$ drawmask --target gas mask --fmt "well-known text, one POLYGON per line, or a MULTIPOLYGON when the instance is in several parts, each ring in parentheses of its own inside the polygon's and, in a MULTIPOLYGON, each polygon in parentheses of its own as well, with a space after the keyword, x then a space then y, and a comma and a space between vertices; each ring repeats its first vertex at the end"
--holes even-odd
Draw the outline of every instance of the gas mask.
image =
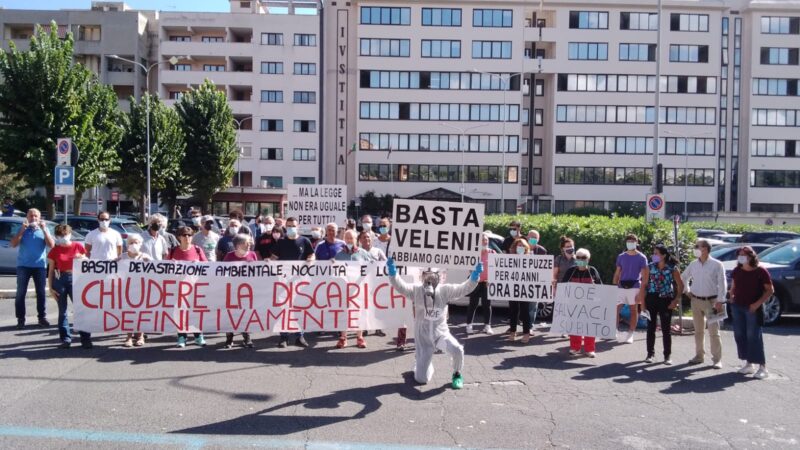
POLYGON ((433 297, 435 290, 439 283, 441 279, 440 273, 437 269, 429 268, 422 272, 421 277, 423 286, 425 291, 425 295, 429 297, 433 297))

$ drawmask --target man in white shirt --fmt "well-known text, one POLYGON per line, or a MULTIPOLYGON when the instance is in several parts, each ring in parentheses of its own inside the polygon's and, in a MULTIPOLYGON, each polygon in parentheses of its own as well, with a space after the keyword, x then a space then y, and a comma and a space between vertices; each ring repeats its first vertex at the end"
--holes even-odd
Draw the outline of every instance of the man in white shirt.
MULTIPOLYGON (((98 214, 99 227, 86 235, 84 244, 88 258, 96 260, 116 260, 121 256, 123 243, 120 233, 110 228, 110 215, 104 211, 98 214)), ((81 346, 85 349, 89 349, 93 348, 90 333, 84 333, 81 337, 81 346)))
POLYGON ((158 218, 151 217, 148 229, 143 236, 143 239, 141 251, 149 256, 154 260, 158 261, 167 259, 169 251, 169 246, 166 239, 160 234, 161 224, 158 218))
MULTIPOLYGON (((691 365, 700 364, 704 361, 704 342, 706 323, 706 318, 720 312, 725 308, 727 285, 723 264, 718 260, 710 256, 710 244, 705 239, 698 239, 695 245, 694 252, 695 260, 691 262, 682 274, 682 280, 691 299, 691 306, 693 318, 696 352, 695 356, 687 363, 691 365)), ((716 370, 721 368, 722 347, 720 336, 720 322, 708 323, 708 330, 710 338, 713 366, 716 370)))

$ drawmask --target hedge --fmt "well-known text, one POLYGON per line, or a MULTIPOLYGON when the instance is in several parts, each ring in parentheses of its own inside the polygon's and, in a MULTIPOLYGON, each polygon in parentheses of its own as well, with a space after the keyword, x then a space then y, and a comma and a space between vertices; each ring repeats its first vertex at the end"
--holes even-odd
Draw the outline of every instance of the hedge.
POLYGON ((800 233, 800 226, 794 225, 783 225, 771 226, 755 224, 729 223, 713 222, 689 222, 689 225, 695 229, 708 229, 721 230, 733 234, 741 234, 745 232, 756 231, 788 231, 798 233, 800 233))
MULTIPOLYGON (((514 220, 518 220, 525 235, 532 229, 536 229, 540 234, 540 245, 544 246, 551 255, 559 254, 559 240, 563 234, 575 240, 576 248, 587 248, 592 254, 591 263, 600 273, 604 283, 611 283, 615 269, 616 256, 625 248, 624 241, 626 234, 633 233, 639 237, 643 253, 649 258, 654 244, 662 243, 673 249, 673 223, 669 221, 660 221, 650 224, 646 223, 643 218, 622 217, 561 215, 541 214, 537 215, 499 215, 485 216, 484 227, 501 236, 508 236, 508 225, 514 220)), ((681 250, 681 264, 683 268, 693 257, 691 252, 696 236, 693 226, 684 224, 679 227, 679 238, 681 250)))

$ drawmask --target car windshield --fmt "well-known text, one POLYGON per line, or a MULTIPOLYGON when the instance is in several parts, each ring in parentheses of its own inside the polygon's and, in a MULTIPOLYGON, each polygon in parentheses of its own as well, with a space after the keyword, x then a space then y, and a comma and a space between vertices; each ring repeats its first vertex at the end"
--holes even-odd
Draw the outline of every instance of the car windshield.
MULTIPOLYGON (((712 249, 709 254, 714 258, 720 260, 727 260, 725 258, 730 259, 728 254, 734 250, 733 248, 729 247, 720 248, 712 249)), ((735 250, 738 252, 738 249, 735 250)))
POLYGON ((136 223, 132 222, 128 223, 124 223, 120 224, 120 225, 126 233, 130 233, 143 234, 144 232, 136 223))
POLYGON ((772 248, 765 251, 759 256, 759 260, 762 262, 781 265, 787 265, 789 264, 800 256, 800 241, 792 241, 772 248))

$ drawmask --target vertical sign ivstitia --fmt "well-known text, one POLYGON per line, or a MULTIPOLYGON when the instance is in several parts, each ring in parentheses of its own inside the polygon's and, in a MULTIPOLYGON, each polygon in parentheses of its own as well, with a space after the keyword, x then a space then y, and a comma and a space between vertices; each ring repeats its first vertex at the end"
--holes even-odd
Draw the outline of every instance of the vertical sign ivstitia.
POLYGON ((336 130, 336 141, 335 145, 336 151, 336 167, 334 184, 340 184, 347 183, 347 166, 346 161, 348 157, 347 151, 348 145, 347 129, 348 125, 348 106, 347 102, 348 62, 349 51, 348 46, 348 31, 349 9, 337 9, 337 15, 336 64, 335 68, 336 72, 336 121, 334 125, 336 130))

